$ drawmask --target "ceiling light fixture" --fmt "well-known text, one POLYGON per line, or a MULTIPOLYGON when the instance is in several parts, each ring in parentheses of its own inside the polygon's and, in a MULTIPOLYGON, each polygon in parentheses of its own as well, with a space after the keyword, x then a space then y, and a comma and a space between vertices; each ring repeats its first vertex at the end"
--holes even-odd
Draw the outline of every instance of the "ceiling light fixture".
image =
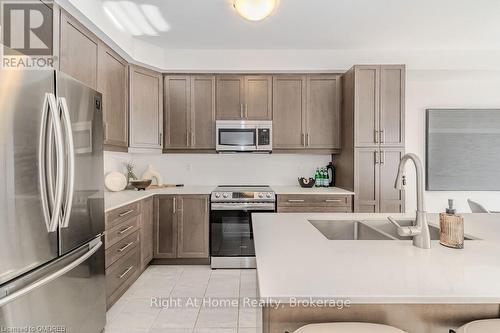
POLYGON ((240 15, 246 19, 252 21, 259 21, 264 19, 273 13, 277 5, 277 0, 234 0, 233 6, 240 15))

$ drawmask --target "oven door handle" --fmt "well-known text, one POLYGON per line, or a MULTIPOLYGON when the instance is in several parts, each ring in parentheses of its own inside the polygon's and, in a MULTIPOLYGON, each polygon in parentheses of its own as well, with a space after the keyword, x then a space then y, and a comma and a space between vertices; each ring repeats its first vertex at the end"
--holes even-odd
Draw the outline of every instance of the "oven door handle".
POLYGON ((231 205, 217 204, 212 203, 211 206, 211 210, 216 211, 236 211, 234 210, 243 211, 265 211, 274 212, 275 208, 274 204, 263 205, 259 206, 235 205, 231 205))

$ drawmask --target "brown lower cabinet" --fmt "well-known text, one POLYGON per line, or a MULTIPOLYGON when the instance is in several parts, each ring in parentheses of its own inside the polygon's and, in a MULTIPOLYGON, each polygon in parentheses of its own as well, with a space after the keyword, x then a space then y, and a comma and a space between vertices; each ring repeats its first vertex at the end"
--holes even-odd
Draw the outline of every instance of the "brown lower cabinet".
POLYGON ((154 214, 154 200, 152 196, 141 201, 141 227, 140 231, 141 253, 141 272, 145 269, 153 258, 153 244, 154 222, 153 218, 154 214))
POLYGON ((154 258, 208 258, 209 254, 208 236, 209 216, 209 195, 160 195, 155 198, 155 217, 154 258))
POLYGON ((277 209, 278 213, 298 213, 321 212, 331 213, 340 212, 348 213, 352 212, 352 195, 337 195, 329 194, 325 195, 321 194, 303 194, 301 195, 287 194, 277 196, 277 209))
POLYGON ((105 255, 107 306, 111 307, 125 292, 132 284, 153 258, 153 196, 139 201, 123 206, 106 213, 104 240, 105 240, 105 255))

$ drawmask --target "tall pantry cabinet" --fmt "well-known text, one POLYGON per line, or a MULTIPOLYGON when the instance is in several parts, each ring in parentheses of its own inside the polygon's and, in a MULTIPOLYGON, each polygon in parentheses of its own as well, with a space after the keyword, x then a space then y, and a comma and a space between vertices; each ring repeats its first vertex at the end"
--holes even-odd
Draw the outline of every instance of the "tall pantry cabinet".
POLYGON ((356 193, 354 200, 354 212, 404 212, 404 191, 395 189, 393 185, 396 177, 399 161, 405 152, 404 131, 405 103, 405 65, 359 65, 352 68, 343 76, 342 139, 342 152, 337 159, 337 185, 352 190, 356 193))

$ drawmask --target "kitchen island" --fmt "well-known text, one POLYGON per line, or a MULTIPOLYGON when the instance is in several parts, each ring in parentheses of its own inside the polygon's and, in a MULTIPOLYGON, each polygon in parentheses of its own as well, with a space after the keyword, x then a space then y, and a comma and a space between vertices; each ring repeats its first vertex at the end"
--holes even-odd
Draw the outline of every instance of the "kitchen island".
MULTIPOLYGON (((450 249, 440 245, 437 241, 432 241, 432 249, 426 250, 414 247, 410 240, 328 240, 310 221, 331 221, 328 223, 345 223, 349 221, 360 221, 373 226, 386 224, 387 215, 403 220, 413 218, 412 214, 260 214, 253 217, 260 297, 266 301, 281 302, 281 308, 267 306, 264 311, 264 332, 279 332, 292 331, 305 323, 331 321, 370 321, 390 324, 412 332, 443 332, 473 319, 499 317, 500 291, 500 214, 465 214, 465 234, 476 240, 467 240, 463 250, 450 249), (343 309, 327 307, 293 306, 294 299, 333 300, 348 306, 343 309)), ((438 214, 428 214, 429 225, 438 225, 438 214)))

